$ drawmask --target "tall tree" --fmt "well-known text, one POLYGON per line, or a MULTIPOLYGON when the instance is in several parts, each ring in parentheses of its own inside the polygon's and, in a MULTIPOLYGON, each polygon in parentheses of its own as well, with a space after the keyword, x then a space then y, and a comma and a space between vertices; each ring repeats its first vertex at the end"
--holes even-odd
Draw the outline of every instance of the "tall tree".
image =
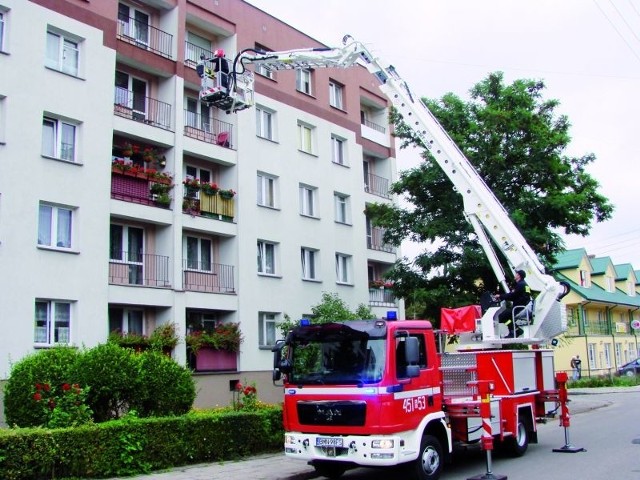
MULTIPOLYGON (((600 222, 610 218, 613 208, 606 197, 598 193, 599 184, 584 168, 596 159, 593 153, 571 158, 564 153, 570 141, 570 124, 566 116, 554 114, 559 101, 543 99, 544 82, 523 79, 506 86, 501 72, 489 75, 470 90, 470 101, 464 101, 450 92, 438 100, 422 99, 509 212, 512 220, 545 264, 552 264, 554 255, 565 247, 557 229, 569 234, 587 235, 594 220, 600 222)), ((393 115, 396 133, 402 140, 401 148, 412 145, 422 148, 424 161, 418 167, 402 173, 399 180, 392 187, 392 192, 406 197, 414 208, 376 204, 368 206, 367 212, 375 224, 386 228, 385 241, 398 245, 406 238, 429 246, 412 261, 406 258, 399 260, 387 276, 395 281, 394 293, 407 299, 408 304, 418 298, 427 318, 438 319, 440 308, 477 302, 482 291, 497 289, 497 281, 471 227, 464 218, 462 198, 419 140, 398 114, 393 115)))

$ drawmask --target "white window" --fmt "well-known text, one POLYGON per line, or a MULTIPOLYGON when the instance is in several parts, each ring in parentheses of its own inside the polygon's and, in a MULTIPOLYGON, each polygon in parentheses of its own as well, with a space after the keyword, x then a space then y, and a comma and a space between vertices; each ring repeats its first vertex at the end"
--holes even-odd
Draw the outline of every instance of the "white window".
POLYGON ((185 43, 185 63, 194 66, 200 62, 200 56, 204 54, 206 57, 210 57, 212 50, 211 41, 208 39, 200 36, 190 31, 187 31, 187 39, 185 43))
POLYGON ((346 165, 345 150, 345 140, 339 137, 332 135, 331 137, 332 157, 332 162, 341 165, 346 165))
POLYGON ((258 273, 269 275, 276 275, 276 244, 266 241, 258 240, 257 245, 257 255, 258 273))
POLYGON ((57 119, 43 116, 42 141, 42 155, 72 162, 75 161, 76 131, 76 125, 57 119))
POLYGON ((122 280, 126 280, 130 285, 142 285, 144 282, 144 231, 142 228, 116 224, 110 224, 110 262, 125 264, 120 272, 123 276, 122 280))
POLYGON ((306 185, 300 184, 299 187, 300 214, 306 216, 317 217, 316 208, 316 201, 317 189, 306 185))
POLYGON ((623 362, 622 361, 622 343, 615 343, 615 354, 616 364, 620 366, 623 362))
POLYGON ((128 6, 122 3, 119 3, 118 8, 118 23, 119 35, 133 39, 139 45, 149 45, 149 22, 150 18, 148 14, 144 12, 128 6))
POLYGON ((269 312, 259 312, 259 342, 260 346, 272 346, 276 344, 277 330, 277 320, 278 314, 269 312))
POLYGON ((256 132, 257 136, 263 138, 271 140, 275 140, 274 127, 274 112, 266 109, 262 107, 256 107, 256 132))
POLYGON ((5 138, 6 118, 6 97, 0 94, 0 144, 5 143, 5 138))
POLYGON ((77 37, 71 37, 67 34, 61 32, 48 30, 47 34, 46 57, 46 66, 48 67, 74 76, 78 76, 79 60, 79 43, 77 37))
POLYGON ((276 204, 275 198, 276 196, 276 177, 274 177, 264 173, 258 172, 257 177, 257 205, 275 208, 276 204))
POLYGON ((6 51, 5 48, 5 32, 6 30, 5 26, 6 18, 7 14, 4 11, 0 10, 0 52, 2 52, 6 51))
POLYGON ((348 224, 350 223, 349 208, 349 196, 339 193, 334 193, 335 213, 335 221, 339 223, 348 224))
MULTIPOLYGON (((629 280, 628 282, 627 280, 627 295, 634 297, 636 295, 635 286, 633 281, 629 280)), ((2 106, 0 101, 0 103, 0 109, 2 106)), ((1 116, 1 111, 0 114, 1 116)), ((1 136, 0 139, 1 141, 1 136)))
MULTIPOLYGON (((200 183, 212 183, 212 171, 195 166, 187 165, 185 167, 185 179, 191 180, 198 179, 200 183)), ((200 190, 198 190, 193 198, 200 198, 200 190)), ((185 196, 188 194, 185 187, 185 196)))
POLYGON ((590 275, 588 271, 584 270, 580 270, 580 286, 588 288, 591 286, 590 277, 590 275))
POLYGON ((144 311, 141 309, 114 307, 110 307, 108 311, 109 331, 110 333, 116 331, 125 334, 134 334, 141 335, 145 334, 144 327, 144 311))
MULTIPOLYGON (((263 64, 257 64, 255 70, 256 73, 262 76, 266 77, 270 79, 275 79, 274 71, 270 69, 270 68, 263 64)), ((264 47, 256 43, 255 48, 258 51, 267 52, 271 50, 264 47)))
POLYGON ((350 270, 351 256, 346 254, 336 253, 335 257, 336 269, 336 279, 337 283, 346 284, 351 283, 351 275, 350 270))
POLYGON ((613 277, 608 275, 606 276, 605 277, 605 282, 606 290, 609 292, 614 292, 615 290, 615 282, 613 277))
POLYGON ((147 85, 146 81, 134 77, 124 72, 116 71, 115 76, 115 96, 114 103, 119 106, 132 110, 132 118, 138 121, 142 121, 146 119, 147 105, 147 85))
POLYGON ((49 300, 35 300, 35 320, 34 343, 41 345, 66 344, 70 343, 71 310, 71 302, 49 300))
POLYGON ((186 97, 185 126, 200 130, 211 134, 215 133, 213 128, 212 109, 208 106, 197 99, 192 97, 186 97))
POLYGON ((598 368, 598 366, 596 360, 596 344, 594 343, 589 343, 588 346, 588 353, 589 365, 593 368, 598 368))
POLYGON ((313 145, 314 142, 313 139, 315 128, 307 124, 302 123, 298 123, 298 138, 299 136, 298 148, 304 152, 312 154, 314 150, 313 145))
POLYGON ((611 345, 607 343, 605 344, 604 345, 604 350, 605 360, 604 367, 606 368, 610 368, 611 366, 611 345))
POLYGON ((329 85, 330 93, 330 105, 334 107, 339 109, 343 109, 343 86, 334 81, 330 81, 329 85))
POLYGON ((208 272, 212 272, 212 243, 211 239, 190 236, 186 236, 184 244, 186 263, 186 269, 193 270, 208 272))
POLYGON ((73 212, 71 209, 49 204, 41 203, 39 207, 38 238, 38 245, 68 249, 72 248, 72 222, 73 212))
POLYGON ((296 69, 296 89, 301 92, 310 95, 312 94, 312 77, 311 70, 305 69, 296 69))
POLYGON ((304 247, 301 247, 301 260, 302 278, 305 280, 317 280, 317 273, 316 269, 317 263, 318 250, 304 247))

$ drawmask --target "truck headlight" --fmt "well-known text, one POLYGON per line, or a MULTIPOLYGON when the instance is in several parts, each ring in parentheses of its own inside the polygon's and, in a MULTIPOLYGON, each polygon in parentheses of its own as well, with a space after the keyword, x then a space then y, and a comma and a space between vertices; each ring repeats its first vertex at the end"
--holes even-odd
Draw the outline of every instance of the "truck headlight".
POLYGON ((378 440, 373 440, 371 443, 371 447, 374 449, 389 449, 394 448, 394 440, 392 439, 380 439, 378 440))

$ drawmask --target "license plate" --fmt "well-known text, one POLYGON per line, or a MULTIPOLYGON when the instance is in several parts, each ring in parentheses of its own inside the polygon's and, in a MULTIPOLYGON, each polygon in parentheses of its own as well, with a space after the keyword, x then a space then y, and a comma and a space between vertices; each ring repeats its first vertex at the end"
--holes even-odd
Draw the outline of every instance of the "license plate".
POLYGON ((343 438, 337 437, 316 437, 316 446, 321 447, 343 447, 343 438))

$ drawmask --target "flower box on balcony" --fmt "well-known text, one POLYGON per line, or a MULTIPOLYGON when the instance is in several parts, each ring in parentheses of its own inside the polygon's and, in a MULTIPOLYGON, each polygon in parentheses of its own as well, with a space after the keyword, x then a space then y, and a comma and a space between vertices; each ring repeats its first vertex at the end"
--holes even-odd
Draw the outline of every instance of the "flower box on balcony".
POLYGON ((203 214, 208 214, 230 219, 233 219, 234 215, 234 202, 233 198, 223 198, 217 193, 213 195, 208 195, 201 191, 200 200, 200 209, 203 214))
POLYGON ((195 367, 196 371, 237 371, 237 353, 224 350, 219 350, 209 347, 201 347, 194 356, 195 367))

